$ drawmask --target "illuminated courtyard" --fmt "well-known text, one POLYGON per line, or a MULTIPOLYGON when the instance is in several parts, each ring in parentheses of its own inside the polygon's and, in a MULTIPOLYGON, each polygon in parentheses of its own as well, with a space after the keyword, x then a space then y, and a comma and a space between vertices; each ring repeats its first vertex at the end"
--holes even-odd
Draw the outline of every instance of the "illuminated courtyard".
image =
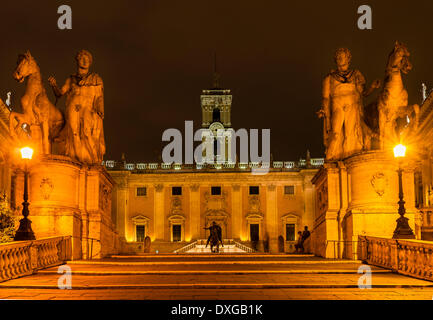
POLYGON ((0 78, 0 299, 63 300, 176 300, 433 300, 433 88, 429 80, 433 72, 433 47, 427 42, 432 4, 382 4, 360 5, 341 0, 312 3, 282 1, 275 7, 253 1, 213 2, 190 0, 181 2, 141 1, 129 2, 93 1, 62 5, 34 2, 20 6, 21 20, 13 3, 4 4, 2 57, 0 67, 6 71, 0 78), (414 10, 414 18, 408 16, 409 6, 414 10))

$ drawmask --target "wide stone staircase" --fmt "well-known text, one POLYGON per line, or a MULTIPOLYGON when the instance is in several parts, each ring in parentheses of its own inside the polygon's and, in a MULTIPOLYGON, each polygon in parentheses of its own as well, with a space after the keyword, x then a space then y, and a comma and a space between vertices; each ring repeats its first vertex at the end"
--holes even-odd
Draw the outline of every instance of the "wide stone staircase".
POLYGON ((133 256, 118 256, 97 260, 70 261, 66 265, 40 270, 36 274, 0 283, 0 299, 207 299, 211 300, 218 299, 228 300, 233 299, 380 299, 388 298, 397 299, 404 297, 403 292, 410 292, 415 299, 431 299, 433 294, 433 283, 399 275, 378 267, 371 267, 371 280, 372 289, 360 289, 358 283, 361 276, 358 272, 361 262, 345 260, 328 260, 308 255, 278 255, 251 253, 230 254, 226 253, 214 254, 190 254, 169 254, 133 256), (70 270, 71 289, 59 289, 59 285, 65 284, 64 280, 70 270))

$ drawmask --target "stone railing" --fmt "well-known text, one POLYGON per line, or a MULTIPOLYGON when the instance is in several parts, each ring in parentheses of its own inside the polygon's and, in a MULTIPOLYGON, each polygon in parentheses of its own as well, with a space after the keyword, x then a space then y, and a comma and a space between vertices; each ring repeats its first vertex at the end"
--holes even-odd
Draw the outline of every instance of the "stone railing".
POLYGON ((234 243, 235 247, 236 247, 246 252, 250 253, 254 253, 255 251, 255 250, 251 248, 236 241, 234 241, 234 243))
POLYGON ((181 248, 174 251, 174 253, 184 253, 190 250, 195 248, 197 244, 197 241, 195 241, 191 243, 186 246, 181 248))
POLYGON ((364 236, 360 236, 358 243, 358 258, 363 261, 369 264, 386 268, 391 269, 396 272, 407 275, 427 280, 433 280, 433 242, 429 242, 417 240, 401 240, 380 238, 364 236))
POLYGON ((320 158, 312 159, 308 167, 305 159, 301 159, 297 162, 293 161, 273 161, 270 163, 261 162, 263 163, 255 162, 235 162, 207 163, 184 164, 176 163, 129 163, 110 160, 103 161, 101 165, 105 166, 108 170, 123 170, 143 172, 178 170, 191 170, 195 171, 206 170, 238 170, 243 171, 258 168, 263 168, 270 169, 270 171, 294 171, 307 168, 318 168, 324 164, 324 159, 320 158))
POLYGON ((71 237, 67 236, 65 237, 56 237, 30 241, 22 241, 10 243, 0 244, 0 282, 19 277, 31 274, 41 269, 62 264, 71 259, 72 250, 71 249, 71 237))

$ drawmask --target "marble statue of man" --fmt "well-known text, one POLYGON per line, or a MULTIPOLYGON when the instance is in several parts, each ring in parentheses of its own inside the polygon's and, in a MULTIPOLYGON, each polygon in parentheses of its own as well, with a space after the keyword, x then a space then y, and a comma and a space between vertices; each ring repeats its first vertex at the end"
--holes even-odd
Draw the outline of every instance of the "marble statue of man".
POLYGON ((66 144, 65 149, 66 155, 88 164, 100 164, 105 153, 105 144, 103 128, 104 109, 103 88, 103 82, 98 74, 90 72, 89 70, 93 60, 92 55, 86 50, 80 50, 76 56, 78 68, 77 72, 68 78, 62 88, 58 88, 57 83, 53 76, 48 79, 57 98, 66 95, 66 116, 67 120, 66 127, 66 144))
POLYGON ((365 78, 359 70, 350 69, 351 55, 350 51, 345 48, 341 48, 336 51, 334 58, 337 66, 337 70, 333 70, 325 78, 323 82, 322 93, 322 108, 318 113, 319 117, 324 118, 324 142, 326 149, 326 160, 341 160, 362 150, 363 148, 363 137, 361 124, 363 111, 363 97, 370 95, 375 89, 380 87, 380 80, 375 80, 367 91, 365 88, 365 78))

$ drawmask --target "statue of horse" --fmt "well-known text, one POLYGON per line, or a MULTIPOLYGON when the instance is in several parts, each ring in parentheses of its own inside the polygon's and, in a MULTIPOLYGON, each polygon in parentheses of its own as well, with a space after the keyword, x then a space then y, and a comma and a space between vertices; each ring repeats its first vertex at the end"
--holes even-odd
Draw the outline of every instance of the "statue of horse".
POLYGON ((203 228, 206 230, 210 230, 210 233, 206 246, 210 243, 210 248, 212 253, 218 253, 219 251, 219 243, 220 245, 220 242, 223 247, 222 236, 222 230, 220 226, 215 223, 217 222, 213 222, 211 226, 207 228, 203 228), (213 248, 216 247, 216 249, 213 248))
POLYGON ((412 65, 409 60, 410 53, 405 45, 397 41, 393 50, 389 56, 386 71, 386 75, 383 88, 380 94, 377 102, 378 120, 380 145, 380 149, 385 149, 386 145, 393 143, 398 143, 404 130, 417 127, 419 120, 419 112, 420 108, 417 104, 408 106, 408 94, 403 84, 401 73, 407 74, 412 69, 412 65))
POLYGON ((221 238, 218 232, 219 231, 218 228, 213 228, 212 230, 211 228, 210 241, 210 248, 212 253, 219 253, 219 246, 221 239, 221 238))
POLYGON ((16 69, 12 76, 20 83, 27 79, 25 93, 21 99, 21 104, 23 113, 11 112, 9 123, 10 134, 14 137, 19 136, 22 130, 31 132, 33 128, 41 131, 37 134, 33 135, 32 139, 39 135, 41 141, 36 141, 42 148, 41 153, 46 154, 51 153, 51 143, 60 133, 64 126, 65 122, 63 113, 50 102, 48 98, 44 87, 42 83, 42 79, 39 66, 28 50, 26 53, 19 56, 16 69))

